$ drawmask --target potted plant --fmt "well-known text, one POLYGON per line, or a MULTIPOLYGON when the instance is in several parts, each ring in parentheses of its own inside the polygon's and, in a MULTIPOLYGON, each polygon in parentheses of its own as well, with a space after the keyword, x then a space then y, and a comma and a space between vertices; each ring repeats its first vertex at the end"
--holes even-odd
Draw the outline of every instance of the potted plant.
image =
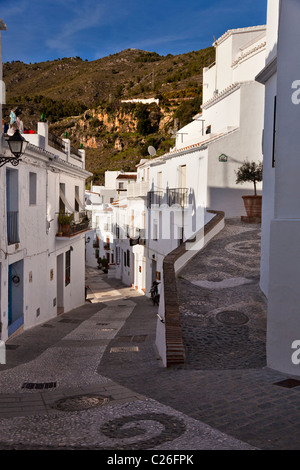
POLYGON ((73 216, 73 214, 59 213, 58 218, 58 222, 60 229, 60 231, 64 234, 68 234, 70 230, 70 224, 72 220, 73 216))
POLYGON ((242 184, 245 182, 252 182, 254 186, 254 195, 250 195, 242 196, 244 203, 245 209, 247 214, 247 218, 242 217, 242 220, 249 221, 261 221, 262 197, 263 196, 257 195, 257 183, 262 181, 263 171, 263 165, 262 161, 258 162, 245 160, 243 164, 240 166, 236 172, 236 184, 242 184))

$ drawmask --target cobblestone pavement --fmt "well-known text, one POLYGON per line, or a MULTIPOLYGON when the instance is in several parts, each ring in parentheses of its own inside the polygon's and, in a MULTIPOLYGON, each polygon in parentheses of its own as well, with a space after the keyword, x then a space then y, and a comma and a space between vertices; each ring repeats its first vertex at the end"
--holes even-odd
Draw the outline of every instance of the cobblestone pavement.
POLYGON ((154 348, 156 320, 156 312, 150 301, 133 290, 113 280, 108 285, 107 278, 96 270, 87 269, 87 278, 89 302, 80 308, 59 316, 12 339, 7 344, 7 364, 0 367, 0 449, 67 449, 134 450, 253 449, 249 445, 227 435, 145 394, 138 393, 129 379, 129 387, 122 385, 118 378, 112 379, 99 365, 107 354, 118 365, 126 364, 126 369, 142 371, 140 359, 153 363, 155 370, 161 370, 154 348), (127 322, 135 328, 127 332, 127 322))
POLYGON ((132 289, 90 268, 87 272, 90 301, 80 308, 53 319, 43 326, 36 327, 9 341, 7 353, 8 365, 0 367, 0 449, 13 448, 22 449, 57 448, 122 450, 163 449, 168 450, 223 449, 300 449, 300 387, 287 388, 277 384, 289 377, 265 367, 265 328, 266 306, 258 285, 259 267, 259 226, 227 221, 225 229, 200 253, 191 262, 178 281, 187 360, 185 365, 167 369, 163 368, 155 350, 156 309, 149 300, 132 289))
POLYGON ((266 333, 266 301, 259 289, 260 263, 260 225, 251 226, 232 220, 228 220, 224 231, 214 238, 204 251, 199 253, 196 257, 180 274, 178 281, 178 288, 182 327, 187 354, 187 362, 186 367, 194 369, 237 369, 260 368, 266 365, 265 351, 266 333))

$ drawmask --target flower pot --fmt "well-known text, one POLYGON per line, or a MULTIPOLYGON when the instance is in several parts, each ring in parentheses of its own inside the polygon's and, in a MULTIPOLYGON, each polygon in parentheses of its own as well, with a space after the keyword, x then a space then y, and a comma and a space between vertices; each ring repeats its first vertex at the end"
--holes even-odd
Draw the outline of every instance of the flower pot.
POLYGON ((70 231, 70 224, 66 224, 68 225, 62 225, 61 230, 62 228, 63 235, 68 235, 70 231))
POLYGON ((254 195, 251 195, 247 196, 242 196, 243 199, 246 212, 249 219, 257 219, 261 220, 262 208, 262 196, 254 195))

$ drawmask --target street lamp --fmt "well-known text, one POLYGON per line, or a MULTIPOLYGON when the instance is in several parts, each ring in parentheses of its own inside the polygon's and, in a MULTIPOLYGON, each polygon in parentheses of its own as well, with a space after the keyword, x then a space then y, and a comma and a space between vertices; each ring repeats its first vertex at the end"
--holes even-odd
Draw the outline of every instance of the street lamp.
POLYGON ((9 147, 10 150, 13 155, 13 157, 0 156, 0 167, 6 164, 6 163, 10 163, 14 166, 17 166, 21 160, 20 159, 20 158, 25 151, 28 143, 21 135, 18 129, 16 129, 13 135, 8 138, 7 140, 9 147))

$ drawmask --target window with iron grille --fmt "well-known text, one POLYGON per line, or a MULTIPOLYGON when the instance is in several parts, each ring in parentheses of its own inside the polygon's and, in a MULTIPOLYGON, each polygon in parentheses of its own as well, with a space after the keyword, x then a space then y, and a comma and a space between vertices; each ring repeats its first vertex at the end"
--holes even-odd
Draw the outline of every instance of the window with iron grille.
POLYGON ((71 264, 71 253, 69 249, 65 254, 65 286, 69 285, 70 284, 70 280, 71 264))
POLYGON ((30 172, 29 175, 29 204, 32 205, 36 205, 37 197, 37 175, 36 173, 30 172))
POLYGON ((130 252, 131 251, 127 250, 127 266, 130 267, 130 252))
POLYGON ((120 263, 120 247, 116 247, 116 264, 119 265, 120 263))

